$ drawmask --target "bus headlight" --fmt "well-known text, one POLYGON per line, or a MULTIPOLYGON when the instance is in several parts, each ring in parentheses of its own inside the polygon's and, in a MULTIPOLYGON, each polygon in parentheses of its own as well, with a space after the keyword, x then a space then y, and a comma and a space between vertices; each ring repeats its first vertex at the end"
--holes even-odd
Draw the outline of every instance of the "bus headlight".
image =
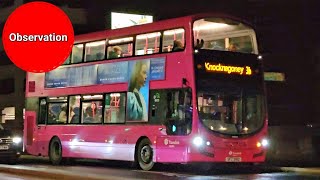
POLYGON ((267 139, 263 139, 259 142, 256 143, 258 144, 256 144, 258 148, 262 146, 263 147, 267 147, 269 145, 269 141, 267 139))
POLYGON ((269 144, 268 140, 267 139, 263 139, 261 142, 261 143, 263 147, 267 147, 269 144))
POLYGON ((193 144, 197 146, 201 146, 203 143, 204 142, 202 138, 198 136, 193 139, 193 144))
POLYGON ((19 137, 15 137, 11 140, 13 140, 13 143, 18 144, 23 140, 19 137))

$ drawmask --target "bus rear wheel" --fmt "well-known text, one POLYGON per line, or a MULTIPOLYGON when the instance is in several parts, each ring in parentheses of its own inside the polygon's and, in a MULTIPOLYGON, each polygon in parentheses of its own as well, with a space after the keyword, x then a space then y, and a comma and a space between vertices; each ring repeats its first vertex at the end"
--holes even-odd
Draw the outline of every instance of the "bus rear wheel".
POLYGON ((137 158, 139 167, 143 170, 147 171, 153 168, 154 164, 153 159, 153 150, 151 146, 151 142, 147 139, 144 139, 139 143, 136 156, 137 158))
POLYGON ((62 161, 62 146, 60 141, 59 138, 55 137, 54 137, 50 143, 49 148, 49 156, 50 162, 54 165, 60 165, 62 161))

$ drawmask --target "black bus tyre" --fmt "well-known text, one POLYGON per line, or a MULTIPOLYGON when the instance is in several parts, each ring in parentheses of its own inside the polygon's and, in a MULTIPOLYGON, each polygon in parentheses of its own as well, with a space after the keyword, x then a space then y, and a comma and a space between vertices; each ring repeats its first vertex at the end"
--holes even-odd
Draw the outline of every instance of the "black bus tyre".
POLYGON ((54 165, 60 165, 62 162, 62 146, 60 141, 59 138, 55 137, 54 137, 50 143, 49 148, 49 156, 50 162, 54 165))
POLYGON ((143 170, 148 171, 153 168, 154 164, 153 157, 153 150, 151 146, 151 142, 147 139, 143 139, 139 144, 138 146, 137 153, 137 159, 139 167, 143 170))

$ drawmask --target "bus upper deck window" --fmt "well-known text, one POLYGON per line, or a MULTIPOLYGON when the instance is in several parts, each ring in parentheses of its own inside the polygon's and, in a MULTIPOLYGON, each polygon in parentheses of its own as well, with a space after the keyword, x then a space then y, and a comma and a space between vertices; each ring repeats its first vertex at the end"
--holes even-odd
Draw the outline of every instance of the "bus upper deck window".
POLYGON ((156 32, 152 33, 137 35, 136 38, 136 43, 135 54, 137 55, 141 55, 150 54, 159 53, 160 45, 160 39, 161 33, 159 32, 156 32))
POLYGON ((74 45, 72 49, 72 52, 71 63, 78 63, 82 62, 83 56, 83 49, 84 45, 82 44, 76 44, 78 45, 74 45))
POLYGON ((85 48, 85 60, 86 62, 90 61, 101 60, 105 58, 105 40, 101 41, 98 41, 94 42, 86 43, 85 48))
POLYGON ((122 57, 122 48, 119 46, 115 46, 107 48, 109 49, 108 52, 108 59, 110 59, 122 57))
POLYGON ((195 49, 203 49, 224 51, 228 51, 246 53, 255 53, 258 51, 256 45, 255 33, 252 28, 238 21, 235 21, 231 19, 218 18, 214 17, 210 17, 201 19, 195 21, 193 25, 193 33, 195 45, 195 49), (200 41, 203 40, 203 42, 200 41))
POLYGON ((176 29, 164 31, 164 33, 162 45, 162 52, 166 52, 179 51, 184 50, 185 42, 185 33, 184 29, 180 28, 178 29, 176 29))
POLYGON ((133 37, 128 37, 124 38, 114 39, 108 41, 107 55, 107 59, 111 59, 123 57, 129 57, 133 55, 133 37))

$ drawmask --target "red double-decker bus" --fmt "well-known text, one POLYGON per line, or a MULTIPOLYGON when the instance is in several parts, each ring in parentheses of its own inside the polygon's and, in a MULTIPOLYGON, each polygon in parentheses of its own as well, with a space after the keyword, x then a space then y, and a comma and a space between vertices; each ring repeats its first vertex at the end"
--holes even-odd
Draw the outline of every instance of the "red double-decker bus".
POLYGON ((150 170, 155 163, 234 162, 249 162, 256 163, 265 161, 267 145, 267 117, 262 60, 259 56, 255 31, 247 23, 231 17, 212 14, 200 14, 118 29, 90 33, 76 36, 72 52, 64 64, 49 73, 27 73, 26 107, 24 129, 24 140, 26 152, 33 155, 48 156, 52 163, 56 165, 69 158, 87 158, 131 161, 144 170, 150 170))

